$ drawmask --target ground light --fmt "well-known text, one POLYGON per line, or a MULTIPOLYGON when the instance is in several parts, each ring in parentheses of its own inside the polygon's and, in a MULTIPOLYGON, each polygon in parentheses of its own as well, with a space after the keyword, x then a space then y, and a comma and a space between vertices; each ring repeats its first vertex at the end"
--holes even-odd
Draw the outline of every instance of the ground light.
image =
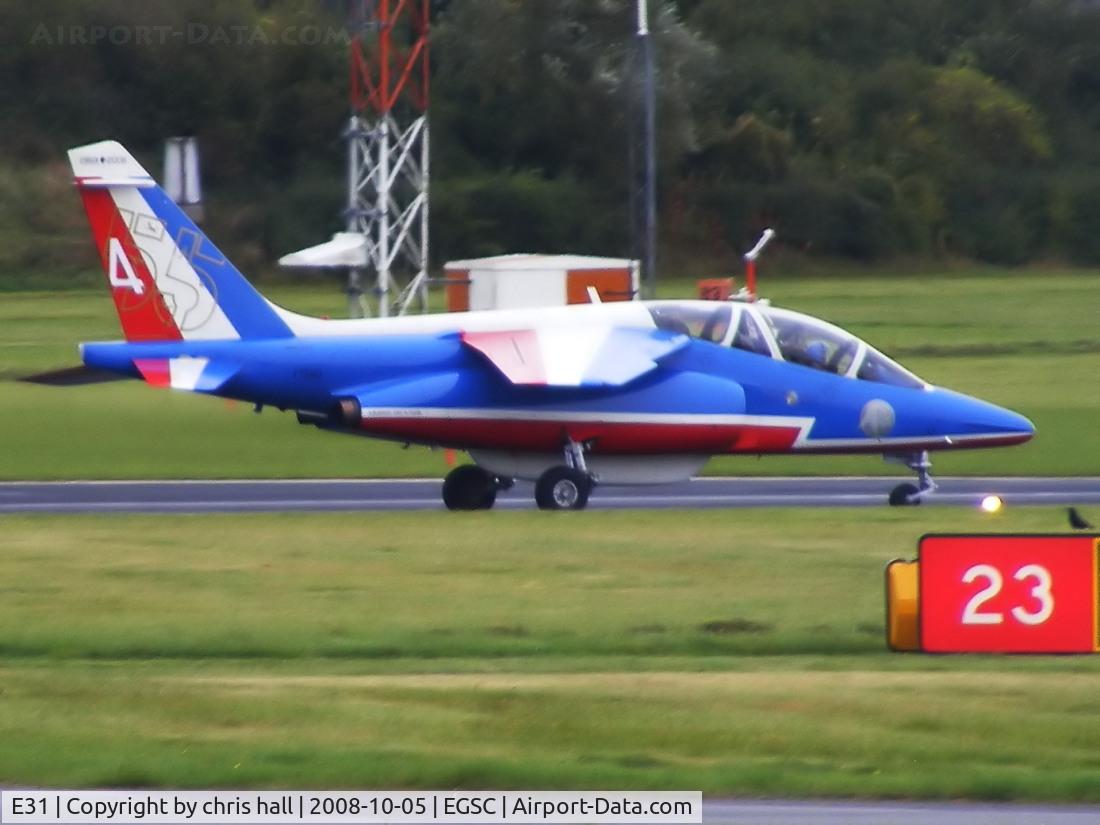
POLYGON ((1003 500, 997 495, 988 495, 983 497, 980 503, 980 509, 984 512, 991 514, 999 513, 1003 508, 1004 504, 1003 500))

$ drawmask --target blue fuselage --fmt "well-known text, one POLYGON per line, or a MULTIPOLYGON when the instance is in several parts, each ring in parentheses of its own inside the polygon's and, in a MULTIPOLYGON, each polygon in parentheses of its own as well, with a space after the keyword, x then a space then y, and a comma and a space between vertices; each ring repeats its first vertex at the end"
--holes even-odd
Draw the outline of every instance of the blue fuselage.
MULTIPOLYGON (((204 358, 208 361, 194 390, 269 406, 329 416, 343 399, 353 399, 362 412, 362 426, 344 420, 340 425, 391 438, 463 448, 516 448, 515 423, 567 431, 578 426, 595 453, 601 450, 601 430, 635 423, 653 425, 640 439, 616 439, 607 433, 604 446, 613 452, 631 452, 638 441, 638 452, 887 452, 1017 443, 1031 437, 1034 428, 1025 417, 986 402, 939 388, 911 388, 858 380, 696 339, 670 356, 656 369, 623 387, 567 388, 516 386, 454 334, 153 343, 96 343, 83 346, 85 364, 140 378, 139 364, 204 358), (501 430, 500 443, 493 443, 493 430, 501 430), (471 419, 490 423, 472 427, 471 419)), ((555 449, 535 437, 529 449, 555 449)))

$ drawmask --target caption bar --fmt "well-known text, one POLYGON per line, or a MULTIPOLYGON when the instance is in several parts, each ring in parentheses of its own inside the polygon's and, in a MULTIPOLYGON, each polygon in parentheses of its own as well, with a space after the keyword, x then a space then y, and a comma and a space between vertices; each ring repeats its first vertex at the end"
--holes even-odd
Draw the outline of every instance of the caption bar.
POLYGON ((335 792, 283 791, 94 791, 29 789, 0 791, 0 822, 75 825, 102 823, 144 825, 198 823, 229 825, 297 825, 303 823, 438 823, 445 825, 515 823, 702 823, 702 792, 459 792, 455 791, 401 792, 350 791, 335 792))

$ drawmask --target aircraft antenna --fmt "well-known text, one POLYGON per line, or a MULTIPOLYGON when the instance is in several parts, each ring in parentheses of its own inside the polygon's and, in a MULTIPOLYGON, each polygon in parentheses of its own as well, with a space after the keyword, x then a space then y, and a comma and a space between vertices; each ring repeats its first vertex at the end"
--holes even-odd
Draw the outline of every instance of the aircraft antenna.
POLYGON ((373 273, 378 315, 386 317, 395 306, 402 315, 417 298, 422 312, 427 309, 429 234, 428 212, 429 174, 429 131, 427 115, 429 96, 429 0, 348 0, 350 116, 343 134, 347 147, 346 231, 335 234, 332 240, 279 258, 282 266, 346 269, 349 316, 362 317, 370 312, 363 290, 363 273, 373 273), (393 269, 411 272, 409 281, 396 302, 392 297, 393 269))
MULTIPOLYGON (((378 314, 388 316, 391 306, 392 270, 399 261, 415 273, 401 295, 397 305, 401 314, 418 298, 422 311, 427 308, 429 230, 428 225, 429 161, 429 0, 355 0, 349 3, 351 41, 350 50, 350 118, 344 134, 348 150, 347 232, 364 235, 367 270, 374 273, 378 314)), ((360 271, 353 267, 349 273, 349 300, 360 288, 360 271)))

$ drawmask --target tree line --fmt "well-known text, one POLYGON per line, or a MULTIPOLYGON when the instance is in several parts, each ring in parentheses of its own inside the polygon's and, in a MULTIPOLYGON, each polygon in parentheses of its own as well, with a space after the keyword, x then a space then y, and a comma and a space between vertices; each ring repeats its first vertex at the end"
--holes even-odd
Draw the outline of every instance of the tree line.
MULTIPOLYGON (((786 245, 811 255, 875 261, 901 256, 956 256, 1011 265, 1047 256, 1089 264, 1100 262, 1100 140, 1100 11, 1080 0, 753 0, 683 0, 651 3, 658 74, 661 252, 679 259, 731 257, 771 225, 786 245)), ((15 280, 28 270, 59 270, 88 264, 80 210, 64 199, 68 184, 65 147, 109 137, 120 139, 158 173, 164 137, 196 133, 202 148, 211 230, 245 266, 268 267, 277 255, 323 240, 342 225, 344 147, 339 136, 348 114, 345 3, 338 0, 46 0, 25 4, 6 2, 0 61, 0 272, 15 280)), ((617 255, 628 254, 629 137, 639 72, 633 57, 634 0, 435 0, 432 4, 432 228, 434 261, 511 251, 568 251, 617 255)))

